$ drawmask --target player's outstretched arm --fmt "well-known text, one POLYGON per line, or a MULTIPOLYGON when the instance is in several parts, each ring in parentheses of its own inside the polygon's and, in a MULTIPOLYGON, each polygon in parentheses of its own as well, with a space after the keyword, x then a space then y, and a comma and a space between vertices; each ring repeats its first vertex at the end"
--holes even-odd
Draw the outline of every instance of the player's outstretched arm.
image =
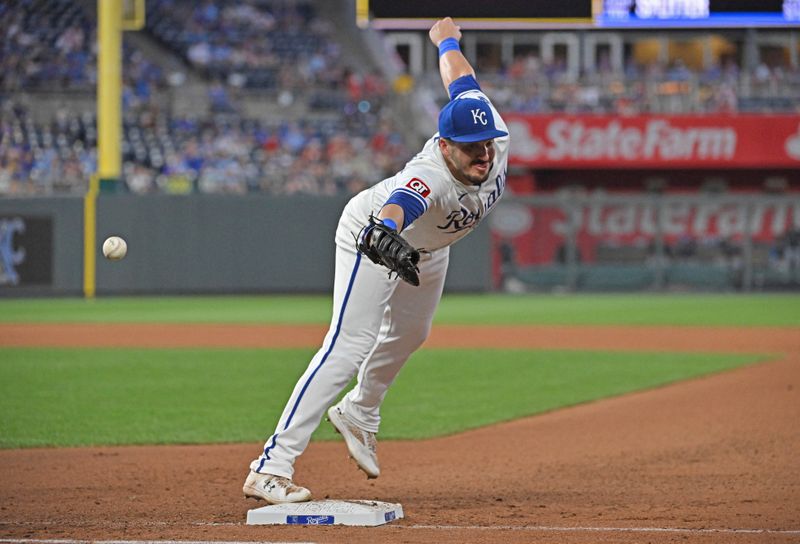
POLYGON ((461 37, 461 30, 449 16, 436 22, 428 33, 432 42, 439 50, 439 64, 440 74, 445 88, 449 93, 450 84, 457 79, 464 76, 475 76, 475 71, 461 52, 458 43, 461 37))
POLYGON ((399 232, 403 229, 404 221, 404 210, 399 204, 390 203, 383 206, 377 217, 383 221, 388 219, 392 222, 389 224, 394 226, 392 227, 399 232))

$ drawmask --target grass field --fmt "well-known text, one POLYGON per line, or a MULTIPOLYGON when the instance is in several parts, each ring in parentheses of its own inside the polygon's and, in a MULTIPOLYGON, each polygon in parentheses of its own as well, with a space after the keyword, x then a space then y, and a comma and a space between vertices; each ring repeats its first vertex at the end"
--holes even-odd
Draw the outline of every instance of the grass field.
MULTIPOLYGON (((269 434, 294 384, 314 350, 242 349, 53 349, 31 348, 0 348, 0 447, 107 444, 259 442, 269 434)), ((442 435, 672 382, 757 362, 764 357, 727 354, 570 352, 553 351, 425 349, 414 355, 387 396, 381 438, 422 438, 442 435)), ((605 324, 795 326, 800 324, 800 296, 644 296, 517 297, 491 296, 445 296, 436 322, 455 324, 605 324)), ((127 322, 326 323, 331 309, 327 297, 257 297, 128 298, 87 300, 0 300, 0 320, 7 322, 127 322)), ((321 440, 334 437, 324 424, 315 436, 321 440)))
MULTIPOLYGON (((760 295, 663 295, 635 294, 629 295, 519 296, 487 294, 483 295, 449 295, 444 297, 436 315, 436 323, 465 324, 487 323, 496 324, 547 324, 692 325, 800 326, 800 295, 790 294, 760 295)), ((88 301, 81 299, 14 299, 0 300, 0 322, 79 322, 290 323, 328 323, 332 305, 328 296, 221 296, 217 297, 150 297, 104 298, 88 301)))
MULTIPOLYGON (((108 350, 16 348, 3 350, 0 366, 0 447, 101 444, 196 443, 259 441, 271 431, 293 386, 313 353, 309 350, 108 350)), ((454 432, 730 368, 758 360, 754 356, 646 354, 503 350, 422 350, 411 359, 387 397, 381 438, 425 438, 454 432)), ((325 424, 318 433, 318 438, 330 439, 334 435, 325 424)))

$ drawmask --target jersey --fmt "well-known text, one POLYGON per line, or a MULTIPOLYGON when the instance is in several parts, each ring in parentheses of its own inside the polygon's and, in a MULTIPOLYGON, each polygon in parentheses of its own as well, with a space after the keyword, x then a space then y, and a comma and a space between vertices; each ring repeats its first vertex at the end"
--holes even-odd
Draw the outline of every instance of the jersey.
MULTIPOLYGON (((422 214, 402 231, 401 235, 415 248, 431 252, 451 245, 471 232, 493 209, 505 190, 508 165, 509 145, 509 135, 494 139, 495 157, 487 179, 479 186, 463 184, 452 175, 439 148, 439 133, 426 142, 422 150, 406 164, 400 172, 363 191, 351 199, 344 210, 336 243, 354 245, 354 241, 363 227, 367 224, 370 214, 377 216, 382 207, 397 190, 412 196, 423 208, 422 214)), ((486 95, 479 89, 469 89, 452 99, 475 98, 485 101, 490 105, 497 129, 508 132, 506 125, 486 95)))

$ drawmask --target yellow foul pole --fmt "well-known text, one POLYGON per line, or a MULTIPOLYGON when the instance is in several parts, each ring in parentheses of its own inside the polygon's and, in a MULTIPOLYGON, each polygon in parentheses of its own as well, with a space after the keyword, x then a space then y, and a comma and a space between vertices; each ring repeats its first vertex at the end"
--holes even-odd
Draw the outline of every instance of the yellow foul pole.
POLYGON ((98 138, 98 172, 91 178, 84 204, 84 294, 88 299, 95 296, 96 248, 96 199, 100 191, 115 191, 121 172, 121 114, 122 0, 97 0, 98 39, 97 110, 98 138))
POLYGON ((122 0, 98 0, 98 85, 97 90, 98 136, 98 177, 101 190, 114 189, 121 173, 121 141, 122 35, 122 0))
POLYGON ((85 298, 94 298, 95 294, 96 281, 95 277, 96 265, 96 199, 97 195, 98 179, 96 174, 91 176, 89 188, 84 198, 84 290, 84 294, 85 298))

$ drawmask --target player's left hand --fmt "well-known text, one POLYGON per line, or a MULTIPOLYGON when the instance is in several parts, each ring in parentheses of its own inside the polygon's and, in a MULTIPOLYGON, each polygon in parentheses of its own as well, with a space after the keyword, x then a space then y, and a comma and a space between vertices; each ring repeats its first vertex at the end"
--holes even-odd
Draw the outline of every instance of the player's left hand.
POLYGON ((420 259, 420 252, 415 249, 395 230, 381 223, 370 217, 369 223, 359 237, 357 249, 375 263, 384 266, 408 283, 415 286, 420 285, 417 265, 420 259))

